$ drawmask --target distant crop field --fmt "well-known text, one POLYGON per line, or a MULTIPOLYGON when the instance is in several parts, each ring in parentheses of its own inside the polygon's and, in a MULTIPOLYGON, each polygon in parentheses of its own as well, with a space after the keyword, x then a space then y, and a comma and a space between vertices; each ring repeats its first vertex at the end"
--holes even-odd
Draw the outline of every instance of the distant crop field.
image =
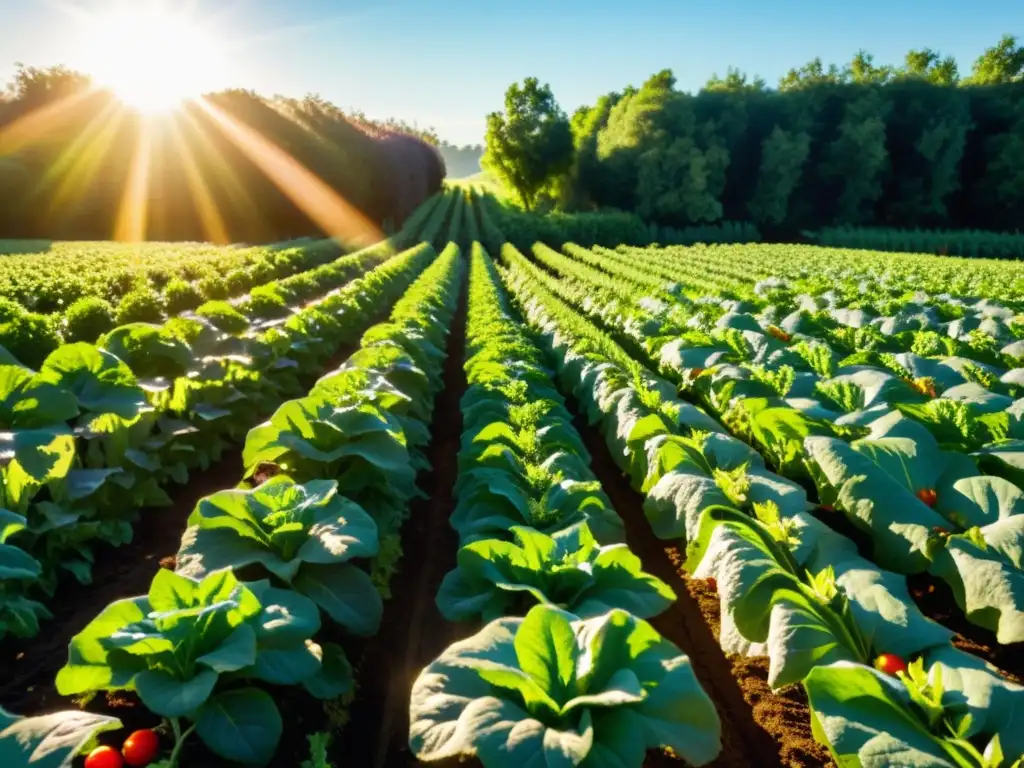
POLYGON ((67 758, 94 733, 113 745, 121 724, 171 724, 149 737, 188 764, 301 764, 310 733, 330 732, 354 766, 469 759, 484 765, 896 765, 877 750, 930 766, 1009 766, 1024 753, 1024 410, 1024 269, 1019 262, 782 244, 663 246, 611 242, 626 219, 497 216, 478 188, 456 184, 423 204, 394 237, 350 254, 330 239, 251 248, 90 243, 0 243, 0 567, 1 702, 35 745, 55 722, 68 729, 67 758))

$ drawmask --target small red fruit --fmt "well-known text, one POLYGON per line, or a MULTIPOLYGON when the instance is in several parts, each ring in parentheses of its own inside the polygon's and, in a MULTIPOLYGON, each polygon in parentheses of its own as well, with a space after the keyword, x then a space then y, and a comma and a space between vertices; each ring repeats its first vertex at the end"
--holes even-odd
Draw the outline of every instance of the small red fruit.
POLYGON ((713 577, 709 577, 706 581, 709 588, 713 591, 717 592, 717 580, 713 577))
POLYGON ((907 671, 907 663, 900 657, 894 654, 888 653, 882 653, 874 660, 874 667, 878 670, 884 673, 896 677, 898 672, 907 671))
POLYGON ((156 758, 160 750, 160 741, 158 735, 152 730, 145 729, 135 731, 125 740, 122 750, 125 762, 130 766, 138 767, 147 765, 156 758))
POLYGON ((84 763, 84 768, 122 768, 123 762, 121 754, 115 749, 109 746, 100 746, 90 752, 84 763))
POLYGON ((923 503, 929 507, 934 507, 937 501, 937 492, 933 489, 924 488, 918 491, 916 495, 923 503))

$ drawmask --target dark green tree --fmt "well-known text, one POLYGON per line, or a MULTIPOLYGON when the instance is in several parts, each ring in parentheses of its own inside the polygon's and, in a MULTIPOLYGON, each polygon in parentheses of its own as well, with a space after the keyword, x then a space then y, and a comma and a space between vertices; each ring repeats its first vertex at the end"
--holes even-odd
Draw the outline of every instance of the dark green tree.
POLYGON ((505 111, 492 113, 488 117, 483 166, 513 190, 528 211, 534 208, 540 192, 557 178, 569 171, 573 160, 573 136, 569 120, 556 101, 548 85, 541 86, 537 78, 526 78, 521 86, 517 82, 511 85, 505 94, 505 111))

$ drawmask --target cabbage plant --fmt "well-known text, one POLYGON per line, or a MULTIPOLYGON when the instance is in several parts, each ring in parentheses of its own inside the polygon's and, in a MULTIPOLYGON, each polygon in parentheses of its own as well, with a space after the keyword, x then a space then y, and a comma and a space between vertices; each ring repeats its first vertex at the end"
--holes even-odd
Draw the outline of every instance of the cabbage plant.
POLYGON ((513 613, 520 598, 568 609, 581 617, 602 614, 613 608, 622 608, 641 618, 650 618, 664 611, 675 599, 675 594, 664 582, 643 571, 640 559, 623 542, 600 547, 586 523, 579 523, 549 535, 528 527, 514 526, 510 529, 515 538, 514 542, 491 539, 472 542, 462 547, 458 554, 458 566, 445 577, 437 597, 438 607, 448 621, 463 621, 479 617, 489 620, 513 613))
POLYGON ((359 504, 338 494, 336 481, 318 480, 299 485, 286 476, 276 476, 254 490, 224 490, 201 500, 191 515, 178 555, 177 572, 195 578, 228 566, 235 570, 255 565, 293 589, 309 597, 336 622, 358 635, 372 635, 378 630, 382 611, 382 601, 367 572, 348 561, 354 558, 369 558, 379 553, 378 526, 359 504))
POLYGON ((647 750, 667 746, 693 766, 707 764, 720 752, 720 722, 713 704, 696 679, 689 659, 645 622, 620 609, 586 620, 549 605, 538 605, 524 617, 495 620, 469 639, 453 644, 421 673, 413 688, 410 707, 410 746, 418 759, 427 762, 475 754, 486 768, 530 765, 641 768, 647 750))
POLYGON ((194 730, 214 754, 232 761, 265 764, 272 758, 283 729, 282 718, 270 694, 238 682, 249 679, 282 685, 304 684, 314 695, 329 698, 345 692, 350 686, 349 669, 334 647, 323 648, 310 640, 320 627, 319 613, 311 600, 291 591, 272 588, 267 581, 243 584, 227 569, 212 572, 200 581, 163 569, 154 577, 147 595, 114 601, 70 641, 68 663, 57 673, 56 688, 64 696, 87 694, 105 690, 134 690, 149 711, 171 720, 180 741, 194 730), (183 719, 192 723, 183 733, 178 722, 183 719))

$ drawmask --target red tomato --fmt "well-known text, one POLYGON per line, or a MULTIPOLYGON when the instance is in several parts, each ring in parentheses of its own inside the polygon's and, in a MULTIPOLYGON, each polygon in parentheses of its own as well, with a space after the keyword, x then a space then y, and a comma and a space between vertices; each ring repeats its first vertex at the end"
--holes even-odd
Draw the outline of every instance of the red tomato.
POLYGON ((121 755, 117 750, 109 746, 100 746, 93 750, 87 757, 84 764, 85 768, 122 768, 123 762, 121 755))
POLYGON ((125 740, 122 751, 125 761, 128 765, 133 767, 144 766, 153 761, 160 752, 160 741, 158 736, 153 730, 146 729, 135 731, 125 740))
POLYGON ((925 504, 929 507, 934 507, 937 501, 937 494, 935 490, 926 488, 917 492, 917 497, 925 504))
POLYGON ((710 577, 706 580, 709 588, 717 592, 717 582, 714 577, 710 577))
POLYGON ((882 653, 874 660, 874 667, 878 670, 884 673, 895 677, 899 671, 906 671, 907 667, 907 663, 900 657, 894 654, 888 653, 882 653))

